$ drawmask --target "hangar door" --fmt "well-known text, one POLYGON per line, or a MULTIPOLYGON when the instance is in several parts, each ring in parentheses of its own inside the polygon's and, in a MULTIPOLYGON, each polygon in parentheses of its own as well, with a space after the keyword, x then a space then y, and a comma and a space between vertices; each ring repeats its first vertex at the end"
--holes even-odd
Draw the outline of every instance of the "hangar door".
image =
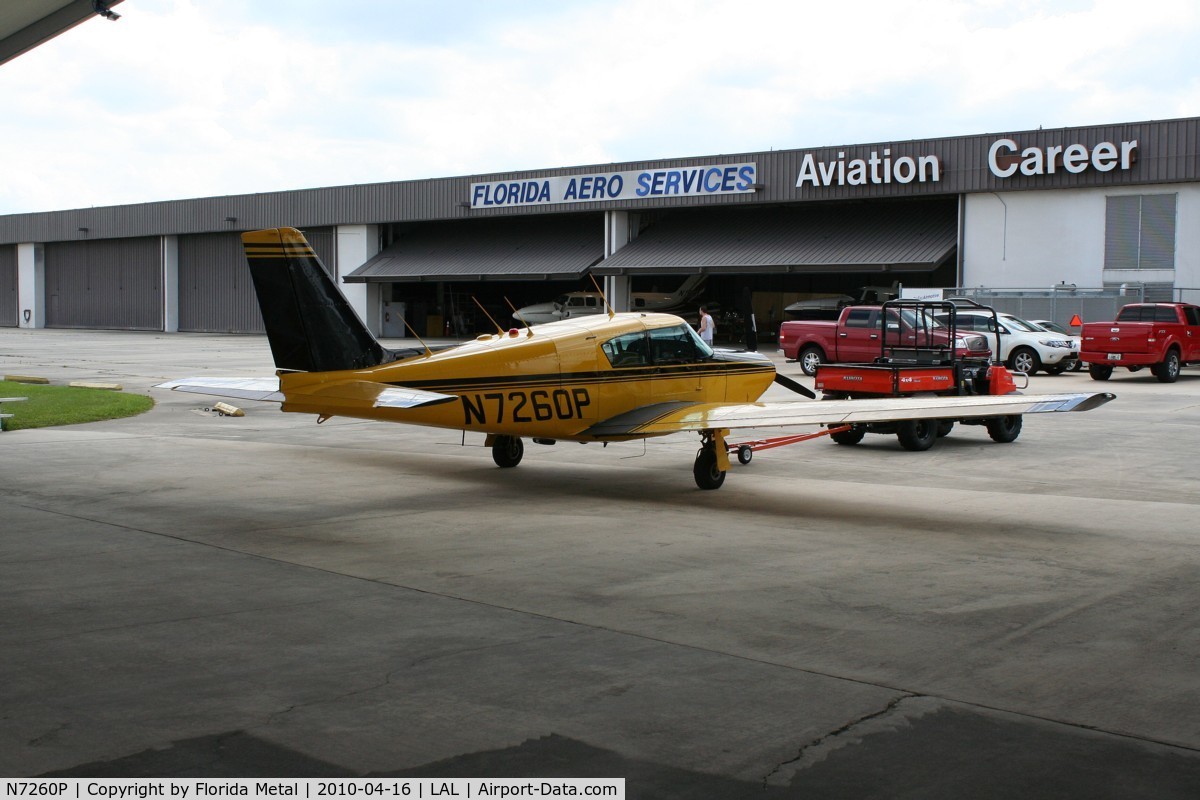
POLYGON ((239 235, 234 233, 179 236, 179 330, 193 332, 261 333, 265 331, 239 235))
POLYGON ((159 237, 46 243, 45 250, 46 327, 155 330, 162 330, 161 251, 159 237))
POLYGON ((0 246, 0 327, 15 327, 19 324, 18 317, 17 264, 15 245, 0 246))
MULTIPOLYGON (((193 332, 264 333, 265 329, 239 233, 224 233, 179 236, 179 330, 193 332)), ((333 228, 315 228, 302 231, 327 270, 331 270, 335 260, 335 237, 333 228)))

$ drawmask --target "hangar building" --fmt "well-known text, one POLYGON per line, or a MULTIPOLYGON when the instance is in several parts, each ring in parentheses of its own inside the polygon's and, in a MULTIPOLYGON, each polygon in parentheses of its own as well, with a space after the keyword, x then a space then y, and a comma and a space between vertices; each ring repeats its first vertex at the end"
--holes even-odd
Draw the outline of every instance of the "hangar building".
POLYGON ((241 231, 280 226, 300 227, 371 329, 385 336, 404 336, 402 317, 421 335, 494 330, 485 318, 475 319, 475 299, 503 324, 512 324, 509 307, 548 300, 561 292, 592 288, 588 273, 602 278, 614 305, 627 308, 630 291, 670 290, 691 274, 707 275, 703 299, 729 309, 751 301, 761 329, 769 326, 791 299, 821 292, 853 293, 858 286, 975 287, 1015 291, 1136 291, 1150 299, 1200 296, 1200 118, 608 164, 170 201, 0 216, 0 326, 259 333, 263 328, 240 246, 241 231))

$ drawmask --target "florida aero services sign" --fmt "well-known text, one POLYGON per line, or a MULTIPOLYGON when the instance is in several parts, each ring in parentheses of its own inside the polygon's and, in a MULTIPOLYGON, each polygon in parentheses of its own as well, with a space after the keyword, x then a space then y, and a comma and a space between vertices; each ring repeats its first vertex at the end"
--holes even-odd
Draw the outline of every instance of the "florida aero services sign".
POLYGON ((471 208, 491 208, 584 202, 749 193, 756 190, 756 163, 740 163, 548 177, 471 184, 471 208))

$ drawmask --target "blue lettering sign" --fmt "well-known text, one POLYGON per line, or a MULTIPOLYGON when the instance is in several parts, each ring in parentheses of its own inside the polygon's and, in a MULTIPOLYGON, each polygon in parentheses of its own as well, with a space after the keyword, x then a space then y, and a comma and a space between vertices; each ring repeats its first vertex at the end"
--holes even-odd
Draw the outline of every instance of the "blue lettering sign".
POLYGON ((755 170, 753 165, 742 165, 738 170, 738 175, 740 179, 735 188, 740 191, 746 191, 754 187, 754 174, 755 170))
POLYGON ((558 176, 517 180, 474 183, 469 186, 471 207, 479 208, 615 200, 629 200, 654 196, 690 196, 754 191, 756 168, 754 163, 740 163, 667 168, 653 170, 558 176))

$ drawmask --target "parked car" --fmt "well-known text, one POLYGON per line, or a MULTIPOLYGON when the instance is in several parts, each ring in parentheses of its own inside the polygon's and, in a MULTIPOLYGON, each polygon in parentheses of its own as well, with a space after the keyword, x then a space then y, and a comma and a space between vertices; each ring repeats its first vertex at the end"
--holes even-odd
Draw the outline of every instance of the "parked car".
MULTIPOLYGON (((787 320, 780 325, 779 346, 786 359, 799 361, 805 375, 814 376, 822 363, 870 362, 881 355, 883 320, 887 317, 894 345, 914 341, 920 332, 930 331, 928 336, 945 343, 950 333, 937 318, 926 313, 924 321, 911 309, 892 309, 885 311, 883 306, 846 306, 835 321, 813 320, 787 320)), ((954 343, 957 357, 990 358, 988 339, 984 336, 966 332, 960 325, 954 343)))
MULTIPOLYGON (((1058 374, 1064 370, 1063 362, 1078 358, 1079 344, 1077 340, 1044 330, 1034 324, 1010 314, 998 313, 994 319, 991 312, 963 309, 957 311, 956 322, 958 331, 974 331, 995 336, 995 324, 999 321, 1000 346, 1001 351, 998 357, 1013 372, 1032 374, 1041 369, 1051 374, 1058 374)), ((948 312, 937 315, 940 320, 948 324, 949 316, 948 312)))
MULTIPOLYGON (((1051 320, 1042 320, 1030 320, 1031 323, 1051 333, 1058 334, 1066 338, 1072 339, 1075 343, 1075 350, 1078 351, 1079 347, 1079 336, 1066 329, 1065 327, 1051 320)), ((1083 364, 1082 360, 1078 358, 1064 360, 1061 364, 1062 368, 1059 372, 1066 371, 1078 371, 1082 369, 1083 364)), ((1052 374, 1058 374, 1048 370, 1052 374)))

